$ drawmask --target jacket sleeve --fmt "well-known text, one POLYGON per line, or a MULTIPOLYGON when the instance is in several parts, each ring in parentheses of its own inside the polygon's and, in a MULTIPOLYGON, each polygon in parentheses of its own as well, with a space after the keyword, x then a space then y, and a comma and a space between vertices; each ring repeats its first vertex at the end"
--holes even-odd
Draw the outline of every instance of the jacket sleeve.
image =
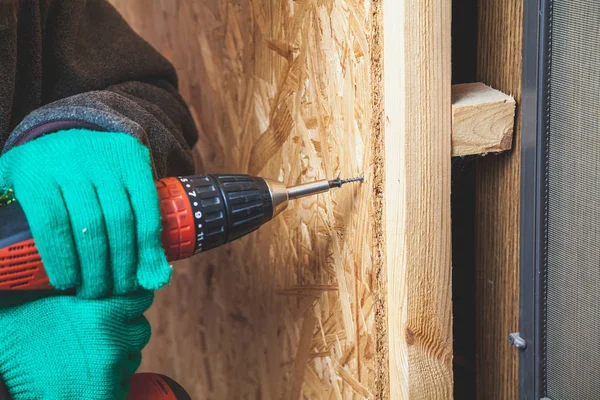
POLYGON ((42 90, 43 106, 28 114, 10 135, 4 147, 4 151, 45 134, 69 128, 84 128, 114 132, 124 132, 137 137, 150 148, 156 177, 193 173, 193 164, 190 150, 197 140, 197 131, 189 111, 177 90, 177 77, 174 68, 165 58, 134 32, 113 7, 104 0, 43 0, 37 2, 43 47, 43 69, 42 90))

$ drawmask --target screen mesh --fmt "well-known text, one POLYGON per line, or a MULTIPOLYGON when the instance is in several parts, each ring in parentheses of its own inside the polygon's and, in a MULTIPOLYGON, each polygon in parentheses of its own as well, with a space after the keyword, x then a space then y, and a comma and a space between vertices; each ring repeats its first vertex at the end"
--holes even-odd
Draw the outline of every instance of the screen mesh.
POLYGON ((600 0, 551 0, 549 43, 549 72, 546 90, 547 107, 546 118, 547 150, 546 207, 545 213, 546 229, 546 268, 542 295, 545 302, 543 336, 544 353, 542 361, 545 395, 552 400, 575 400, 600 399, 600 0))

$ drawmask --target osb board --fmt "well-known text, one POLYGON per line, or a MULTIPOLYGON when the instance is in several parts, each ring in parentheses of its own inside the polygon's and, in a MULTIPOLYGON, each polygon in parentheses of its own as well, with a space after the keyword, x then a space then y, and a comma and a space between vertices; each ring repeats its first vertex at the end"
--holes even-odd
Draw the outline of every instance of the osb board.
POLYGON ((505 154, 481 158, 477 163, 476 249, 476 368, 477 399, 493 400, 518 399, 518 351, 508 344, 507 338, 509 333, 518 331, 519 293, 519 225, 521 134, 520 106, 521 100, 523 0, 479 0, 479 22, 477 79, 514 97, 517 103, 513 150, 505 154))
POLYGON ((149 315, 154 334, 145 354, 142 369, 164 373, 176 379, 197 399, 350 399, 384 397, 386 390, 378 376, 386 380, 385 339, 375 326, 385 326, 382 303, 376 303, 378 254, 374 236, 381 227, 381 217, 373 203, 381 200, 373 154, 379 145, 373 107, 375 86, 371 58, 373 16, 379 3, 366 0, 112 0, 133 28, 175 64, 180 78, 180 90, 189 105, 201 134, 196 150, 198 172, 249 173, 280 180, 290 185, 316 179, 365 175, 365 183, 292 203, 282 216, 242 240, 176 265, 172 285, 159 292, 149 315))

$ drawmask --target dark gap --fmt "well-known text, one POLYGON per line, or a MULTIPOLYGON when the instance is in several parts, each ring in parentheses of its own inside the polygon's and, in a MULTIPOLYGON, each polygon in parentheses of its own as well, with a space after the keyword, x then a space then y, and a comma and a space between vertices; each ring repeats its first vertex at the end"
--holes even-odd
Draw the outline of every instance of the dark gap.
MULTIPOLYGON (((452 193, 451 198, 452 216, 453 308, 454 366, 454 398, 467 400, 476 398, 475 363, 475 283, 474 277, 475 267, 475 183, 476 169, 475 157, 467 157, 452 159, 452 193)), ((453 0, 452 9, 452 84, 476 82, 477 48, 477 0, 453 0)))

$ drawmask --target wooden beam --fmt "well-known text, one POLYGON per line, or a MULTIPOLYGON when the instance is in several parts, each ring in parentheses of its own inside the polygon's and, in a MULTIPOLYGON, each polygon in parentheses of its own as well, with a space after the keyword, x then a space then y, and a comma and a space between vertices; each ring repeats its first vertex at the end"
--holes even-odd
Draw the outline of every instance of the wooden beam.
POLYGON ((518 330, 519 294, 519 275, 520 221, 519 217, 520 185, 521 132, 520 109, 522 66, 523 0, 479 0, 479 19, 477 79, 515 97, 517 105, 513 150, 495 157, 486 157, 478 160, 476 183, 476 288, 476 379, 478 400, 518 399, 518 352, 507 343, 507 335, 518 330))
POLYGON ((453 394, 452 351, 451 266, 450 182, 451 159, 451 0, 384 0, 385 102, 385 210, 388 325, 391 399, 451 399, 453 394))
POLYGON ((462 156, 505 151, 510 149, 512 145, 513 130, 515 113, 515 103, 514 98, 490 87, 482 83, 457 84, 452 86, 452 156, 462 156))

